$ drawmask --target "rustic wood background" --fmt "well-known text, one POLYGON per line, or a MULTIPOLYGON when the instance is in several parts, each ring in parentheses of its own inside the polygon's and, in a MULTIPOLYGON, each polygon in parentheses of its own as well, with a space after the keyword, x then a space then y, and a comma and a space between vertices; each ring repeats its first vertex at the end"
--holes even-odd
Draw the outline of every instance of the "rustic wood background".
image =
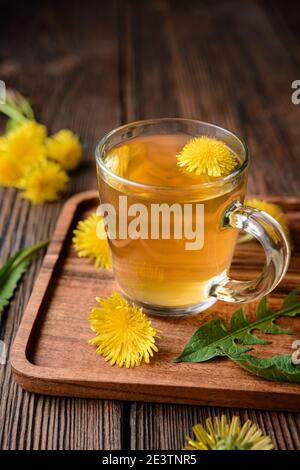
MULTIPOLYGON (((124 1, 21 2, 0 0, 1 19, 0 38, 0 78, 32 99, 38 118, 53 132, 66 126, 80 134, 85 150, 84 164, 72 177, 69 194, 96 187, 93 150, 96 142, 107 130, 131 120, 164 116, 181 116, 216 122, 240 133, 248 142, 252 158, 249 192, 273 195, 300 195, 300 107, 291 103, 291 82, 300 78, 300 13, 286 2, 232 1, 124 1)), ((228 409, 44 397, 23 392, 13 381, 9 364, 0 367, 0 449, 180 449, 192 425, 214 413, 239 414, 242 420, 251 418, 270 434, 278 449, 300 449, 300 414, 228 409)), ((15 250, 51 236, 62 202, 35 207, 21 199, 16 190, 0 188, 0 262, 4 262, 15 250)), ((31 266, 24 278, 10 307, 1 318, 0 338, 10 349, 41 263, 40 257, 31 266)), ((1 118, 1 131, 5 121, 1 118)))

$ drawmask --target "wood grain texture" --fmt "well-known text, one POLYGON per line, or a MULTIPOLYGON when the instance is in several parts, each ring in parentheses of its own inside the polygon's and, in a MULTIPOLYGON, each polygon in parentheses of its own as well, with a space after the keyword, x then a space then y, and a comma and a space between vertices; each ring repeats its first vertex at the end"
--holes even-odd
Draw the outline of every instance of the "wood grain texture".
MULTIPOLYGON (((130 2, 122 10, 122 35, 125 39, 122 44, 122 84, 125 121, 158 116, 176 115, 217 122, 234 130, 244 136, 249 145, 251 164, 248 188, 249 194, 300 195, 300 159, 298 150, 300 113, 300 108, 291 104, 291 82, 298 77, 300 52, 299 33, 299 10, 292 11, 281 2, 220 2, 204 1, 200 2, 156 1, 146 7, 138 2, 130 2), (155 42, 150 33, 155 30, 155 42)), ((173 448, 183 444, 178 435, 189 433, 190 425, 209 413, 220 411, 216 409, 159 405, 144 405, 137 403, 132 409, 130 415, 131 430, 130 445, 137 449, 150 448, 173 448), (175 422, 178 427, 178 434, 174 430, 175 422), (183 414, 186 418, 182 424, 183 414)), ((277 414, 265 412, 254 412, 250 414, 262 424, 274 438, 278 449, 300 449, 299 425, 300 415, 277 414)), ((234 411, 243 419, 246 413, 234 411)))
MULTIPOLYGON (((25 2, 2 0, 0 42, 0 78, 32 98, 38 117, 54 131, 64 126, 79 132, 85 143, 85 164, 72 178, 70 193, 95 187, 93 149, 95 142, 103 132, 121 122, 146 117, 173 116, 194 117, 220 123, 240 132, 248 141, 252 159, 249 192, 279 195, 300 195, 299 135, 300 108, 291 104, 291 81, 299 78, 300 49, 299 34, 300 15, 295 6, 288 8, 285 1, 225 1, 167 1, 135 2, 124 0, 117 2, 90 1, 88 8, 84 2, 25 2)), ((9 366, 0 366, 0 448, 131 448, 166 449, 180 448, 192 424, 221 409, 195 406, 132 404, 34 396, 24 392, 12 382, 9 366)), ((21 246, 31 244, 52 234, 61 205, 53 204, 41 207, 31 207, 13 190, 0 190, 0 262, 21 246)), ((300 414, 234 410, 243 419, 248 415, 273 436, 278 449, 299 449, 300 414)), ((9 349, 15 335, 41 263, 40 257, 32 265, 19 288, 10 308, 1 319, 0 339, 4 339, 9 349)))
MULTIPOLYGON (((234 305, 220 302, 198 316, 182 318, 152 318, 152 324, 160 332, 159 351, 149 365, 143 365, 131 370, 116 367, 112 370, 110 365, 96 356, 93 349, 87 343, 92 336, 87 320, 88 311, 93 307, 97 296, 106 297, 117 289, 111 270, 97 270, 87 261, 78 258, 71 241, 73 228, 90 213, 95 211, 98 205, 98 191, 87 191, 70 198, 63 208, 16 338, 11 357, 12 369, 17 382, 29 391, 53 395, 176 403, 220 405, 300 411, 300 399, 299 386, 292 384, 280 384, 262 380, 249 374, 232 362, 221 359, 199 364, 175 364, 171 361, 181 353, 188 339, 198 327, 219 315, 228 325, 231 314, 238 308, 234 305)), ((299 284, 300 256, 297 234, 300 223, 300 199, 292 198, 291 202, 287 199, 275 199, 285 210, 288 217, 294 246, 293 259, 284 281, 273 293, 271 307, 275 310, 280 309, 284 294, 299 284)), ((248 279, 258 277, 266 257, 256 242, 237 246, 232 266, 232 272, 237 279, 248 279)), ((291 337, 280 335, 268 347, 268 355, 286 354, 291 351, 291 337)), ((296 336, 300 336, 300 320, 286 318, 279 321, 285 328, 293 330, 296 336)), ((255 347, 255 355, 266 354, 265 347, 255 347)), ((254 313, 254 304, 247 309, 249 315, 254 313)))
MULTIPOLYGON (((31 97, 39 120, 47 125, 51 133, 65 126, 79 133, 84 145, 84 162, 79 171, 72 175, 69 194, 96 186, 94 159, 93 153, 96 142, 104 132, 119 124, 120 116, 116 3, 111 1, 109 6, 98 2, 91 3, 88 13, 83 2, 72 2, 72 9, 68 2, 40 2, 27 3, 1 2, 1 16, 7 20, 1 23, 0 56, 0 77, 10 87, 15 87, 25 95, 31 97)), ((41 397, 22 392, 11 378, 10 365, 0 366, 1 399, 0 404, 0 448, 5 449, 113 449, 122 447, 122 434, 123 404, 116 402, 97 402, 82 400, 41 397)), ((62 203, 49 204, 35 207, 23 200, 15 190, 0 188, 1 263, 12 253, 23 246, 29 246, 37 241, 51 237, 62 203)), ((24 278, 10 307, 1 318, 1 340, 4 340, 9 351, 42 261, 40 257, 31 266, 24 278)))

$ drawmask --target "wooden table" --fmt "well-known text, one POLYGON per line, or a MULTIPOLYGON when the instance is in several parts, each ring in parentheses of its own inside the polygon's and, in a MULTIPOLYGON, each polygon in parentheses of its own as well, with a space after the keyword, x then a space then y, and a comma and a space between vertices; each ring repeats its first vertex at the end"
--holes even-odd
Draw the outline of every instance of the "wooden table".
MULTIPOLYGON (((53 132, 66 126, 80 134, 85 148, 84 164, 72 177, 69 194, 96 187, 93 151, 97 140, 108 130, 122 123, 150 117, 175 116, 194 118, 218 123, 239 132, 248 142, 252 158, 248 192, 275 195, 300 195, 300 107, 291 103, 291 82, 300 78, 300 15, 295 6, 288 11, 283 2, 187 1, 128 1, 18 2, 0 0, 1 16, 0 45, 0 78, 32 99, 39 119, 53 132)), ((46 397, 23 392, 14 382, 8 365, 0 367, 0 448, 8 449, 180 449, 192 425, 215 413, 238 414, 242 419, 251 418, 270 434, 279 449, 300 449, 300 414, 137 403, 46 397)), ((15 250, 51 236, 63 202, 33 207, 14 190, 0 188, 1 263, 15 250)), ((10 349, 41 263, 40 257, 31 266, 24 278, 9 309, 1 317, 0 337, 10 349)), ((1 130, 5 121, 1 118, 1 130)))

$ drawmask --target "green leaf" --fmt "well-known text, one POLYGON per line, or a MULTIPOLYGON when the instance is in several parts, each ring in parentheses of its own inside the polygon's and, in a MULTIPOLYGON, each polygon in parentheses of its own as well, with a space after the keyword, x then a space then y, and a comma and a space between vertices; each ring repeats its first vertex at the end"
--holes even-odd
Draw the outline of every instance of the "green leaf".
POLYGON ((13 107, 5 103, 4 104, 0 104, 0 112, 1 112, 14 121, 19 124, 24 122, 28 120, 20 111, 13 107))
POLYGON ((5 282, 0 287, 0 311, 1 313, 9 303, 9 301, 13 295, 16 286, 22 275, 26 270, 27 265, 29 264, 30 258, 27 258, 17 265, 9 274, 6 278, 5 282))
POLYGON ((49 241, 43 241, 33 246, 28 248, 22 249, 13 255, 0 269, 0 314, 8 304, 22 275, 25 271, 29 263, 36 253, 41 249, 48 245, 49 241))
POLYGON ((227 352, 234 356, 241 354, 250 350, 250 348, 242 347, 235 343, 235 335, 229 334, 225 327, 223 322, 219 317, 210 321, 201 327, 193 334, 181 355, 175 359, 175 362, 203 362, 218 356, 226 356, 227 352))
POLYGON ((11 118, 9 118, 6 123, 6 131, 7 133, 12 131, 16 129, 21 123, 11 118))
POLYGON ((300 365, 293 365, 291 361, 291 355, 276 355, 270 358, 258 358, 251 355, 241 355, 239 359, 231 358, 244 369, 260 377, 262 377, 268 380, 283 382, 300 383, 300 365))
POLYGON ((23 97, 20 93, 15 90, 11 89, 7 91, 6 98, 6 102, 0 104, 0 111, 4 114, 9 118, 6 125, 6 131, 8 132, 13 130, 19 125, 29 120, 35 120, 34 113, 29 101, 23 97))
POLYGON ((274 312, 268 306, 267 299, 265 296, 257 306, 255 320, 251 322, 247 318, 243 307, 239 308, 232 316, 229 329, 226 328, 222 319, 218 318, 212 320, 202 326, 193 334, 181 355, 176 358, 174 362, 201 362, 206 361, 215 357, 228 356, 237 359, 245 353, 252 349, 247 345, 262 344, 270 343, 260 338, 253 333, 253 330, 258 330, 265 333, 278 334, 292 334, 288 331, 283 329, 273 321, 282 316, 294 316, 300 313, 300 303, 297 299, 298 289, 296 289, 288 295, 283 303, 281 310, 274 312))

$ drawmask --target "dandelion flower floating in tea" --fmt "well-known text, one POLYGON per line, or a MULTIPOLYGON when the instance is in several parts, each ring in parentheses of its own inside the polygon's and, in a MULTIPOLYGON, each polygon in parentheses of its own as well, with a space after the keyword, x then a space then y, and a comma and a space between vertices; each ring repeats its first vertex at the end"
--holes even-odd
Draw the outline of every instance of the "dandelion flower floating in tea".
POLYGON ((86 219, 79 222, 73 233, 74 233, 73 243, 79 257, 86 257, 93 260, 96 268, 101 267, 109 270, 112 266, 111 256, 104 225, 103 218, 99 215, 93 213, 86 219))
POLYGON ((129 145, 125 144, 115 149, 112 149, 108 154, 105 160, 105 164, 108 169, 114 173, 122 177, 126 175, 130 156, 130 152, 129 145))
POLYGON ((145 155, 146 149, 145 145, 141 142, 133 142, 124 144, 110 150, 107 155, 105 159, 105 166, 111 171, 119 176, 124 177, 128 174, 128 167, 131 161, 136 161, 137 158, 142 155, 145 155))
POLYGON ((199 423, 192 428, 195 435, 195 440, 187 436, 187 444, 183 450, 268 450, 272 450, 274 447, 270 437, 264 434, 262 430, 255 425, 252 421, 247 420, 244 425, 240 428, 239 418, 236 416, 233 417, 231 422, 229 424, 225 415, 222 415, 220 420, 219 416, 214 418, 214 426, 210 417, 206 421, 206 429, 199 423))
POLYGON ((149 363, 151 358, 158 349, 155 343, 155 339, 157 335, 157 330, 152 327, 151 322, 143 312, 142 308, 130 304, 117 293, 113 293, 111 296, 105 299, 101 298, 96 299, 100 306, 92 309, 89 315, 89 321, 91 329, 96 333, 96 337, 89 341, 89 344, 96 346, 96 353, 101 356, 112 365, 116 364, 120 367, 132 368, 140 365, 144 362, 149 363))
POLYGON ((48 201, 54 201, 58 199, 61 192, 64 191, 69 178, 65 171, 57 163, 45 160, 37 163, 35 166, 31 167, 20 182, 20 187, 25 189, 22 193, 23 197, 30 200, 34 204, 41 204, 48 201))
POLYGON ((46 140, 46 144, 47 154, 50 159, 54 160, 60 164, 65 170, 69 171, 73 170, 78 167, 82 157, 82 148, 78 138, 71 130, 63 129, 58 132, 50 137, 46 140))
MULTIPOLYGON (((253 207, 262 211, 273 217, 282 227, 288 238, 290 239, 290 235, 288 223, 286 215, 283 210, 279 205, 263 200, 252 198, 254 199, 245 200, 244 205, 253 207)), ((249 234, 245 234, 239 238, 238 243, 242 243, 253 240, 253 236, 249 234)))
POLYGON ((219 177, 227 175, 233 171, 237 167, 237 162, 236 158, 229 148, 220 140, 206 136, 202 136, 200 137, 195 137, 188 142, 177 156, 177 161, 178 165, 187 171, 196 175, 206 175, 212 177, 219 177))

